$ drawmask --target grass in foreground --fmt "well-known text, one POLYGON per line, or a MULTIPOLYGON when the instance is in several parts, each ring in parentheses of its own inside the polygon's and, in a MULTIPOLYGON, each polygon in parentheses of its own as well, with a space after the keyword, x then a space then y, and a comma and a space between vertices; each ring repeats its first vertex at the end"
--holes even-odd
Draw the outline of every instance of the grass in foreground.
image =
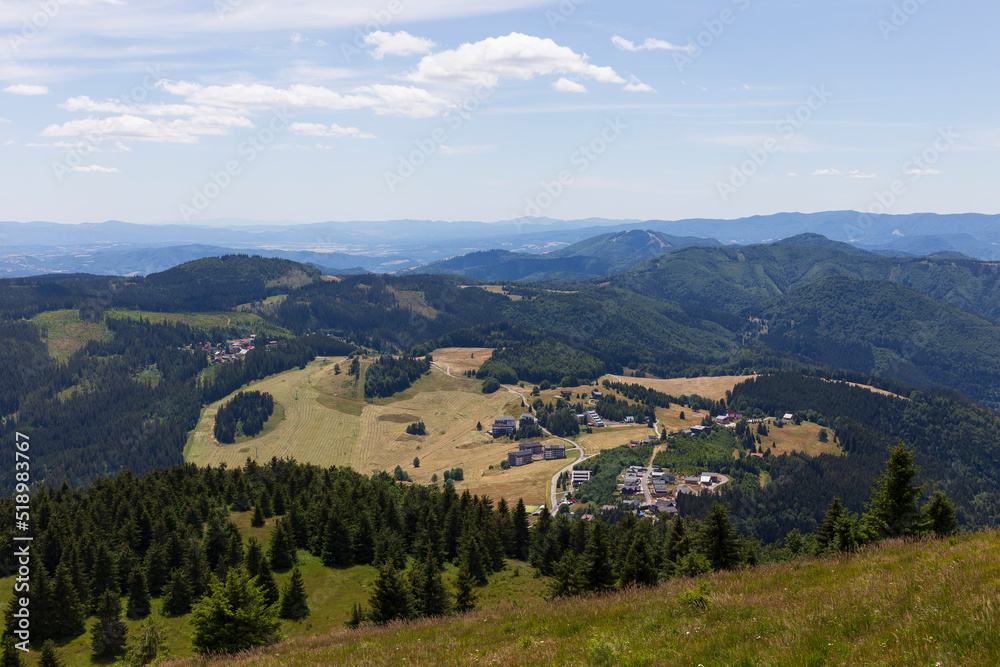
POLYGON ((457 617, 349 631, 335 629, 329 636, 289 640, 277 646, 224 659, 173 661, 171 665, 261 666, 342 665, 361 667, 384 665, 424 665, 461 666, 473 664, 533 667, 551 665, 636 667, 658 665, 798 666, 841 665, 996 665, 1000 659, 1000 600, 996 591, 1000 576, 1000 540, 995 532, 943 541, 912 543, 890 542, 853 556, 765 566, 745 571, 703 576, 709 590, 704 608, 695 594, 682 599, 699 582, 679 578, 652 590, 633 590, 600 597, 525 603, 515 597, 504 607, 457 617))

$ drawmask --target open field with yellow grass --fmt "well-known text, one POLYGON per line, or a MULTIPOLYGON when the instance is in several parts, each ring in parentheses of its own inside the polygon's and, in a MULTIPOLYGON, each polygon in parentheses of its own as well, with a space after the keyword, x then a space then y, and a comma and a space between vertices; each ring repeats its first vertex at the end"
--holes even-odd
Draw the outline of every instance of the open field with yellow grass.
POLYGON ((275 398, 277 425, 266 424, 263 434, 231 445, 219 445, 212 434, 216 412, 231 396, 206 407, 185 448, 185 460, 201 465, 242 465, 248 456, 263 461, 286 457, 323 466, 348 465, 365 474, 402 467, 416 483, 429 483, 434 474, 442 483, 444 471, 462 467, 465 479, 456 486, 495 497, 524 498, 526 502, 544 502, 550 478, 559 468, 558 462, 536 464, 500 472, 499 465, 517 445, 506 440, 494 441, 485 431, 498 415, 515 413, 521 399, 503 390, 490 395, 482 395, 480 381, 449 377, 436 368, 409 389, 389 399, 363 400, 361 386, 349 375, 334 373, 334 365, 348 366, 343 358, 320 358, 301 369, 290 370, 242 388, 269 392, 275 398), (423 420, 427 430, 427 436, 406 435, 406 425, 423 420), (476 431, 476 422, 483 423, 484 432, 476 431), (420 467, 414 467, 414 458, 420 458, 420 467))
POLYGON ((585 451, 586 455, 596 454, 601 451, 628 444, 632 440, 640 440, 656 434, 653 430, 645 426, 633 426, 608 426, 601 428, 594 428, 592 433, 582 432, 573 438, 585 451))
POLYGON ((103 321, 95 322, 89 322, 81 320, 78 310, 59 310, 41 313, 35 316, 32 321, 46 328, 46 335, 42 340, 47 344, 49 355, 60 361, 66 361, 71 354, 82 348, 89 342, 93 340, 102 340, 106 341, 112 339, 112 334, 103 321))
POLYGON ((817 424, 803 421, 799 427, 787 422, 783 428, 775 428, 772 423, 768 424, 768 436, 761 436, 762 446, 770 448, 772 453, 778 455, 795 451, 804 453, 810 456, 818 456, 822 454, 841 454, 842 450, 839 445, 833 442, 833 434, 831 429, 827 429, 829 441, 825 443, 819 441, 819 433, 822 427, 817 424), (776 447, 771 448, 772 441, 776 447))
POLYGON ((627 384, 638 384, 673 396, 690 395, 697 395, 714 400, 724 399, 726 391, 730 391, 738 384, 757 376, 751 375, 745 376, 726 376, 687 378, 656 379, 652 378, 637 378, 617 376, 605 376, 612 381, 618 381, 627 384))
POLYGON ((433 363, 455 375, 460 375, 470 370, 478 370, 483 363, 492 355, 494 348, 440 348, 432 352, 433 363))

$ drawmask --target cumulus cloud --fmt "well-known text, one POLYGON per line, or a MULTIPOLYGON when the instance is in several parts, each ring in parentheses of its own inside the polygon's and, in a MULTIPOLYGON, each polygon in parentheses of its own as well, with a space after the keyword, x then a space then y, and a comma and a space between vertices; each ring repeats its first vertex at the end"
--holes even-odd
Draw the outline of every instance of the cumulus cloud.
POLYGON ((633 76, 630 79, 629 83, 624 86, 624 90, 631 92, 656 92, 649 84, 642 83, 637 77, 633 76))
POLYGON ((877 174, 871 173, 866 173, 860 170, 856 169, 846 172, 836 169, 818 169, 811 173, 814 176, 845 176, 854 179, 866 179, 877 178, 877 174))
POLYGON ((561 78, 552 84, 554 89, 560 92, 577 93, 583 93, 587 92, 586 87, 579 83, 566 78, 561 78))
POLYGON ((836 169, 818 169, 811 173, 814 176, 841 176, 845 173, 836 169))
POLYGON ((45 86, 41 85, 23 84, 14 84, 6 87, 3 91, 9 94, 24 96, 37 96, 49 94, 50 90, 45 86))
POLYGON ((933 169, 919 169, 916 168, 905 171, 906 175, 921 176, 937 175, 942 173, 941 171, 933 169))
POLYGON ((368 139, 374 139, 375 135, 368 133, 364 133, 356 127, 342 127, 336 124, 327 125, 316 123, 310 123, 297 122, 289 124, 289 129, 298 135, 334 138, 348 137, 368 139))
POLYGON ((382 31, 374 31, 364 37, 365 45, 376 47, 368 52, 377 60, 381 60, 387 55, 403 56, 420 55, 430 53, 437 45, 432 40, 414 36, 405 31, 390 33, 382 31))
POLYGON ((877 174, 873 173, 865 173, 860 170, 854 169, 848 173, 849 178, 860 179, 866 179, 877 178, 877 174))
POLYGON ((666 41, 652 38, 647 38, 643 43, 639 45, 618 35, 614 35, 611 39, 612 43, 620 50, 635 52, 646 50, 654 50, 685 51, 690 52, 695 50, 694 46, 688 45, 684 46, 676 45, 666 41))
POLYGON ((492 145, 467 145, 457 146, 443 145, 439 148, 441 153, 447 155, 474 155, 488 153, 496 147, 492 145))
POLYGON ((573 74, 579 77, 605 83, 625 84, 625 80, 610 67, 599 67, 588 62, 588 57, 550 40, 515 32, 508 35, 465 44, 457 48, 425 56, 407 78, 413 82, 446 84, 453 83, 496 85, 503 79, 529 80, 539 76, 558 74, 573 74))
POLYGON ((98 165, 90 165, 86 166, 77 166, 72 168, 72 172, 91 173, 120 173, 119 169, 115 167, 106 167, 98 165))

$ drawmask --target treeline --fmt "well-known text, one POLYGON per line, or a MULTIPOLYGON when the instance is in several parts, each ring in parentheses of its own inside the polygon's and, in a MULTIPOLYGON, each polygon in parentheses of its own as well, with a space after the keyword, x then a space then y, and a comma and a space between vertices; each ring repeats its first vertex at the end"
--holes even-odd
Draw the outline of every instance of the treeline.
POLYGON ((624 396, 636 402, 655 407, 669 408, 671 404, 678 403, 678 399, 668 394, 633 383, 612 382, 606 379, 603 383, 604 387, 618 392, 624 396))
POLYGON ((575 349, 564 343, 551 340, 545 340, 536 343, 519 345, 496 349, 489 360, 482 366, 477 374, 477 378, 495 377, 503 384, 516 383, 521 380, 538 384, 545 381, 555 384, 561 383, 565 379, 576 378, 575 385, 595 380, 607 372, 605 364, 587 352, 575 349))
MULTIPOLYGON (((185 615, 233 571, 247 570, 270 605, 279 600, 271 572, 294 568, 302 549, 316 556, 329 568, 368 564, 399 571, 409 563, 454 562, 476 586, 483 584, 511 558, 527 558, 530 550, 528 517, 522 502, 511 508, 505 501, 457 493, 452 484, 423 486, 397 484, 385 472, 368 478, 346 468, 323 468, 276 460, 261 466, 249 460, 242 469, 200 469, 192 465, 172 467, 137 476, 127 472, 101 479, 82 489, 40 487, 30 500, 34 539, 31 552, 31 641, 71 639, 83 633, 87 617, 104 614, 106 594, 127 597, 128 616, 138 619, 157 612, 167 616, 185 615), (229 513, 252 511, 255 523, 277 516, 268 543, 243 538, 229 513)), ((0 546, 13 550, 11 527, 0 532, 0 546)), ((13 513, 15 500, 11 496, 0 501, 0 510, 13 513)), ((13 573, 14 564, 4 561, 2 576, 13 573)), ((13 606, 8 606, 6 627, 9 632, 13 606)))
POLYGON ((215 438, 222 444, 232 444, 236 437, 244 436, 251 437, 258 435, 263 429, 264 424, 274 412, 274 400, 270 393, 257 391, 240 392, 218 410, 215 421, 214 432, 215 438))
POLYGON ((256 347, 243 356, 241 361, 217 365, 213 369, 214 373, 203 379, 199 384, 205 402, 209 403, 221 399, 249 383, 295 368, 304 369, 308 363, 316 359, 316 349, 296 339, 288 341, 280 341, 277 345, 265 347, 256 347))
POLYGON ((609 395, 598 400, 594 409, 605 420, 623 422, 627 416, 633 417, 637 423, 652 423, 656 421, 655 406, 637 403, 630 403, 625 400, 619 400, 615 396, 609 395))
POLYGON ((408 388, 419 378, 430 371, 430 362, 425 359, 417 359, 405 357, 382 356, 368 367, 365 374, 364 394, 366 398, 389 397, 408 388))

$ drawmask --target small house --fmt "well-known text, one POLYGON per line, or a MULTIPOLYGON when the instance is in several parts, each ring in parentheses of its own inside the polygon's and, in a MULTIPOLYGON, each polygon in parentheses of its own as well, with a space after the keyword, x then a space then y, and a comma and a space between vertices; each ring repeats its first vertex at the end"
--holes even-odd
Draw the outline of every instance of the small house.
POLYGON ((591 395, 592 399, 599 400, 603 398, 603 394, 602 392, 597 390, 592 390, 591 395))

